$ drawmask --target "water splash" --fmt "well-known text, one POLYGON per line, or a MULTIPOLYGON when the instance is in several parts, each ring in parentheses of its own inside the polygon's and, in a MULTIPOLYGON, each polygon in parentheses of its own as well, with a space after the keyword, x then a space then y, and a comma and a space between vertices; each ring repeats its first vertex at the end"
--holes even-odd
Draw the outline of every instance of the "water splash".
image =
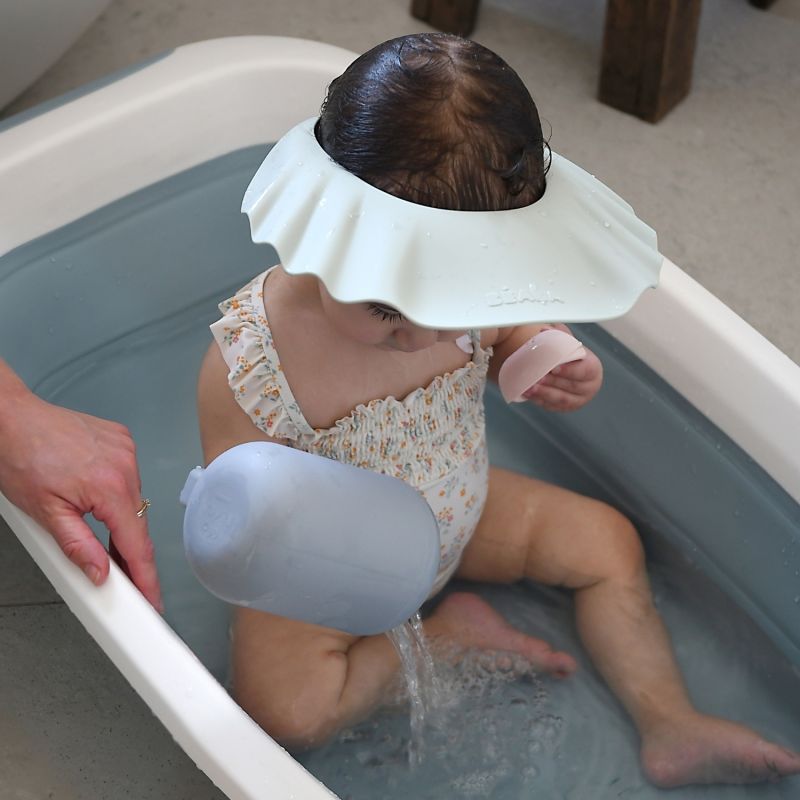
POLYGON ((443 705, 441 683, 436 672, 435 663, 423 630, 421 616, 418 612, 408 621, 386 633, 399 655, 409 703, 411 735, 408 748, 409 763, 412 768, 421 764, 424 759, 424 736, 426 721, 430 713, 443 705))

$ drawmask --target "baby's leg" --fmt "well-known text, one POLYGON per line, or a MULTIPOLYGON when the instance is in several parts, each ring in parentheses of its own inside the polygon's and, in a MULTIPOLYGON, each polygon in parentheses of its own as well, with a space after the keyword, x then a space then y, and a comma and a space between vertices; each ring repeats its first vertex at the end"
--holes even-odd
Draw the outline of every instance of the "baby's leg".
MULTIPOLYGON (((400 662, 387 636, 356 637, 332 629, 308 624, 249 609, 236 609, 233 630, 232 662, 234 695, 240 704, 272 737, 291 750, 302 750, 319 746, 343 727, 353 724, 365 716, 384 699, 387 689, 397 673, 400 662)), ((539 671, 562 675, 574 670, 574 660, 566 654, 553 652, 546 643, 516 631, 486 604, 471 595, 451 595, 442 602, 424 624, 425 635, 433 642, 456 646, 452 651, 456 657, 464 647, 508 651, 521 654, 539 671)))
POLYGON ((672 652, 669 637, 652 602, 641 544, 633 527, 625 517, 604 504, 545 483, 499 469, 492 469, 486 508, 477 529, 464 554, 458 573, 461 578, 508 583, 526 577, 542 583, 574 589, 578 631, 594 662, 633 719, 642 738, 642 765, 650 780, 664 787, 689 783, 748 782, 769 779, 800 771, 800 756, 768 742, 743 726, 701 714, 692 707, 672 652))
POLYGON ((304 750, 320 745, 341 728, 362 718, 377 704, 399 665, 391 643, 386 636, 357 637, 335 630, 248 609, 235 609, 232 650, 233 693, 239 703, 272 737, 291 750, 304 750))

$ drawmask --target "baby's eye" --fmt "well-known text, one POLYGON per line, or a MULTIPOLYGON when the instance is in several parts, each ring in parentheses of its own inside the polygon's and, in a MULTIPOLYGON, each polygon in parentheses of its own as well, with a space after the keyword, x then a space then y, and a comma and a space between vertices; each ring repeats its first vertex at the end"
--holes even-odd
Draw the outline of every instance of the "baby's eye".
POLYGON ((401 321, 403 318, 402 314, 397 310, 389 306, 381 305, 381 304, 370 303, 368 307, 372 316, 378 317, 382 320, 394 323, 401 321))

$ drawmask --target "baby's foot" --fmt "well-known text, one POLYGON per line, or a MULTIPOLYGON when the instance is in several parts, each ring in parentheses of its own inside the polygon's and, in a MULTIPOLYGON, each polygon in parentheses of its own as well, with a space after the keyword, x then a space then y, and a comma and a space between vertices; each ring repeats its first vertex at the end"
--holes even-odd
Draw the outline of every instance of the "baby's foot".
POLYGON ((576 670, 577 664, 574 658, 567 653, 554 651, 547 642, 520 632, 507 623, 491 606, 475 594, 467 593, 452 593, 440 603, 425 628, 435 637, 456 643, 459 647, 468 649, 472 648, 518 654, 531 664, 533 668, 557 678, 567 677, 576 670))
POLYGON ((648 778, 658 787, 669 788, 690 784, 731 783, 753 783, 778 780, 782 777, 800 772, 800 755, 763 739, 747 727, 719 718, 693 713, 687 716, 656 725, 643 736, 641 755, 643 769, 648 778))

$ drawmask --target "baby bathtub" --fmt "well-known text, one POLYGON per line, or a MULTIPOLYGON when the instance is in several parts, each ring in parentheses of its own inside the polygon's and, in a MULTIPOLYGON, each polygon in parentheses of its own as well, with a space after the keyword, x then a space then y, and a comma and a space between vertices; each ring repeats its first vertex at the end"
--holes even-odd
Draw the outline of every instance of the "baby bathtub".
MULTIPOLYGON (((264 148, 297 122, 317 112, 327 82, 342 71, 354 55, 324 44, 276 37, 236 37, 184 46, 146 65, 0 126, 0 353, 41 395, 78 406, 69 391, 92 380, 118 348, 168 349, 173 338, 203 325, 196 318, 212 315, 214 303, 263 267, 266 249, 250 244, 245 221, 238 218, 239 187, 263 156, 264 148), (207 186, 221 186, 230 219, 209 237, 206 223, 217 218, 204 199, 207 186), (195 198, 190 215, 171 217, 175 179, 195 198), (109 308, 87 293, 98 287, 118 301, 109 308), (156 204, 141 199, 142 189, 160 186, 156 204), (146 238, 135 221, 150 214, 146 238), (189 264, 182 276, 172 276, 173 263, 189 264), (240 176, 234 188, 225 183, 231 172, 240 176)), ((800 368, 674 265, 665 260, 660 287, 647 293, 626 317, 598 326, 580 326, 581 336, 602 354, 607 373, 606 387, 596 401, 578 414, 540 420, 536 408, 505 408, 493 391, 488 398, 489 420, 505 415, 540 441, 544 474, 570 484, 570 473, 589 469, 606 496, 663 533, 673 548, 709 576, 753 618, 795 668, 800 664, 800 368)), ((231 798, 305 800, 335 796, 247 718, 218 682, 222 667, 187 645, 170 624, 155 613, 114 565, 107 583, 97 590, 66 560, 45 532, 0 495, 0 513, 78 618, 197 765, 231 798)), ((194 440, 184 453, 157 453, 152 470, 168 460, 173 474, 186 474, 200 456, 194 440)), ((193 418, 193 363, 177 388, 182 399, 174 418, 193 418)), ((113 399, 84 410, 119 420, 113 399)), ((166 482, 165 495, 152 506, 177 505, 175 487, 166 482)), ((168 545, 174 559, 181 546, 177 526, 168 545)), ((145 494, 154 486, 142 456, 145 494)), ((152 399, 145 389, 137 402, 145 407, 152 399)), ((502 460, 505 446, 501 436, 494 439, 502 460)), ((151 513, 151 530, 163 529, 151 513)), ((197 440, 192 422, 185 436, 197 440)))

